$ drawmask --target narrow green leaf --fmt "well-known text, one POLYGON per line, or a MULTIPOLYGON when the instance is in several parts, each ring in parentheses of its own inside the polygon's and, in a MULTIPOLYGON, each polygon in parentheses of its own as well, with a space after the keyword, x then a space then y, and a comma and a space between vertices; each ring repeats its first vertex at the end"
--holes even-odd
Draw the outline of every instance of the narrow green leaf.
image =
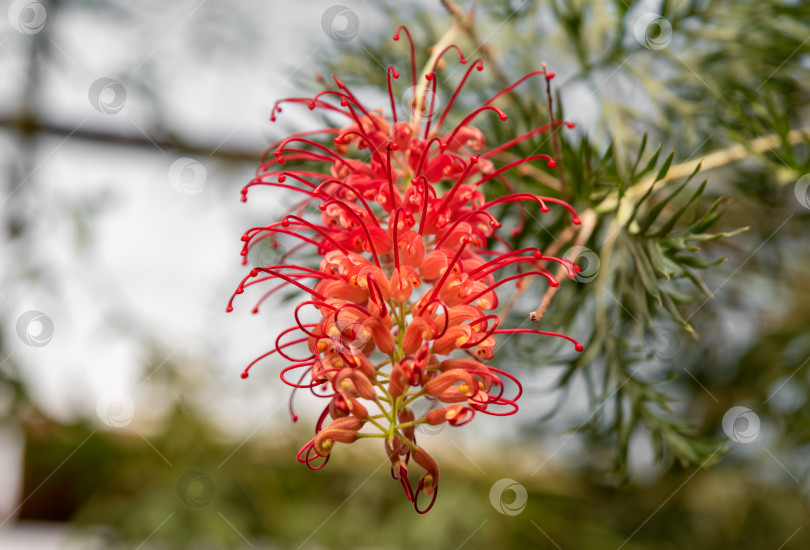
POLYGON ((679 256, 672 259, 683 266, 699 269, 705 269, 719 265, 725 261, 725 257, 710 262, 694 256, 679 256))
POLYGON ((632 167, 631 173, 634 177, 641 159, 646 147, 648 136, 649 135, 645 132, 642 139, 637 157, 632 167))
MULTIPOLYGON (((640 208, 650 197, 655 189, 655 182, 653 182, 648 189, 636 203, 627 221, 626 225, 628 228, 635 218, 640 208)), ((661 145, 658 149, 644 170, 636 176, 633 176, 635 180, 652 169, 660 154, 661 150, 661 145)))
POLYGON ((672 192, 654 206, 640 224, 639 234, 644 235, 649 228, 654 222, 663 210, 685 187, 689 183, 688 178, 672 192))
POLYGON ((643 251, 639 250, 635 242, 631 240, 629 243, 629 248, 634 258, 638 276, 641 283, 647 291, 649 295, 657 301, 660 307, 662 305, 661 296, 658 289, 657 280, 654 274, 652 266, 643 251))
POLYGON ((655 270, 668 280, 670 279, 669 273, 666 269, 665 261, 665 257, 659 246, 656 242, 648 240, 644 242, 644 246, 652 265, 655 270))
POLYGON ((719 196, 714 202, 706 213, 698 220, 688 227, 687 231, 691 233, 701 233, 713 225, 720 217, 729 201, 719 196))
POLYGON ((652 170, 657 163, 662 149, 662 145, 660 145, 656 151, 650 159, 644 169, 640 172, 634 175, 635 182, 639 180, 648 173, 652 170))
POLYGON ((683 207, 676 212, 661 228, 655 235, 657 237, 663 237, 670 233, 680 218, 692 204, 703 192, 708 180, 704 180, 683 207))
POLYGON ((668 172, 674 156, 674 151, 672 151, 667 158, 664 163, 659 170, 656 176, 656 181, 661 181, 665 177, 668 172))
POLYGON ((713 299, 713 293, 710 291, 701 278, 696 275, 689 270, 684 267, 683 272, 700 290, 706 297, 713 299))
POLYGON ((696 333, 692 327, 683 317, 679 311, 675 303, 667 293, 663 293, 663 304, 665 308, 670 314, 674 321, 675 321, 694 337, 696 337, 696 333))

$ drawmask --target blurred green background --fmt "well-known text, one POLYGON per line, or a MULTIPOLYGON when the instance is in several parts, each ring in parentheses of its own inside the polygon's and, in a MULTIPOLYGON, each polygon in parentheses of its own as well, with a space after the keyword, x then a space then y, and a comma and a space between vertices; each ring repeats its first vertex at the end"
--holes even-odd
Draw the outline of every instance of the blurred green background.
MULTIPOLYGON (((810 6, 803 2, 606 2, 590 1, 380 2, 202 2, 23 1, 3 2, 0 120, 3 248, 0 357, 0 548, 508 548, 607 549, 678 548, 805 549, 810 542, 810 140, 810 6), (388 473, 387 457, 369 441, 339 448, 325 470, 311 473, 293 458, 310 436, 316 407, 299 396, 299 424, 290 423, 277 360, 262 362, 248 381, 238 380, 244 364, 269 349, 276 334, 291 324, 288 302, 274 302, 256 317, 245 304, 227 317, 223 307, 242 274, 238 253, 242 231, 283 211, 288 195, 237 200, 265 145, 288 131, 316 127, 318 120, 305 109, 287 108, 274 127, 267 119, 274 99, 312 95, 332 70, 375 105, 385 106, 385 64, 407 73, 407 48, 389 38, 400 23, 412 29, 419 59, 452 26, 468 59, 483 58, 486 66, 457 105, 459 115, 545 61, 554 73, 554 111, 578 126, 561 134, 560 152, 547 138, 524 144, 526 151, 554 154, 562 170, 544 175, 530 167, 513 174, 517 188, 567 198, 580 212, 595 211, 599 223, 581 240, 565 230, 564 219, 534 217, 512 244, 570 251, 590 275, 585 281, 563 283, 544 320, 546 330, 563 330, 588 345, 581 356, 552 343, 518 340, 496 353, 496 364, 521 377, 527 390, 516 418, 477 418, 469 427, 419 434, 443 468, 438 503, 426 517, 415 514, 388 473), (724 211, 709 230, 700 225, 720 196, 724 211), (528 500, 521 505, 519 487, 492 492, 503 478, 525 488, 528 500), (634 224, 627 221, 618 204, 637 205, 634 224), (677 191, 702 158, 698 174, 677 191)), ((530 81, 502 101, 511 123, 480 119, 490 145, 549 122, 544 83, 530 81)), ((533 287, 503 324, 521 326, 543 294, 533 287)), ((450 92, 461 75, 450 66, 440 79, 440 94, 450 92)))

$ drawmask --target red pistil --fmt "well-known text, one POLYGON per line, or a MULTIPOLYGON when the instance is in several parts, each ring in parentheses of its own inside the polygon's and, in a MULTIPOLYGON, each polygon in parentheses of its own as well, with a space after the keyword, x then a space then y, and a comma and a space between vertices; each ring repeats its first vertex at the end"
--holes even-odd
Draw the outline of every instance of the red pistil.
POLYGON ((395 270, 398 274, 400 265, 399 262, 399 255, 398 251, 399 247, 398 242, 398 228, 400 213, 404 212, 404 208, 397 208, 394 216, 394 220, 392 230, 393 244, 394 260, 395 270))
POLYGON ((501 121, 506 121, 509 117, 502 111, 495 107, 486 105, 477 109, 465 117, 456 127, 453 131, 446 139, 446 143, 452 142, 453 138, 459 131, 463 127, 480 113, 488 110, 497 112, 501 121))
POLYGON ((522 278, 531 275, 539 275, 544 276, 552 287, 560 285, 548 271, 530 271, 528 272, 522 273, 505 278, 495 283, 471 297, 466 298, 464 303, 467 304, 474 302, 482 296, 490 292, 494 291, 494 289, 510 281, 522 278))
POLYGON ((427 217, 427 212, 429 197, 429 189, 431 189, 427 181, 427 176, 421 175, 412 180, 412 184, 418 184, 420 181, 423 188, 422 210, 420 218, 420 222, 418 230, 418 234, 422 236, 425 221, 427 217))
POLYGON ((453 231, 460 223, 464 222, 468 219, 477 215, 482 215, 488 217, 490 225, 494 228, 498 228, 501 224, 488 212, 481 209, 477 209, 466 213, 455 221, 451 227, 446 230, 441 238, 437 242, 435 246, 439 248, 453 232, 453 231))
MULTIPOLYGON (((471 277, 477 273, 493 265, 498 264, 509 258, 528 252, 532 252, 536 254, 540 254, 540 249, 536 248, 525 248, 521 249, 513 250, 502 254, 470 271, 468 274, 471 277)), ((530 258, 522 258, 528 260, 534 260, 542 258, 541 254, 539 258, 534 255, 530 258)))
POLYGON ((520 329, 500 329, 495 331, 495 333, 500 334, 532 333, 544 335, 548 335, 563 338, 573 343, 576 351, 581 352, 584 350, 583 346, 574 339, 566 335, 560 333, 540 330, 536 329, 527 329, 524 328, 520 329))
POLYGON ((448 202, 456 192, 474 166, 479 162, 479 155, 475 154, 470 157, 470 160, 460 177, 456 181, 453 187, 442 197, 442 201, 439 206, 438 211, 442 211, 448 202))
POLYGON ((540 204, 541 212, 547 212, 550 210, 542 198, 536 195, 525 193, 520 193, 498 198, 485 204, 480 208, 485 209, 498 204, 528 200, 534 200, 540 204))
MULTIPOLYGON (((548 130, 553 126, 549 123, 515 138, 487 152, 483 156, 484 158, 488 158, 498 154, 503 151, 510 148, 515 145, 538 134, 542 133, 548 130)), ((553 124, 557 127, 564 125, 569 129, 574 127, 574 123, 558 121, 553 124)))
MULTIPOLYGON (((263 163, 266 158, 266 156, 278 146, 281 142, 290 137, 301 137, 326 134, 339 134, 342 130, 338 128, 322 128, 320 129, 295 132, 289 135, 284 138, 278 139, 270 143, 263 151, 261 157, 260 157, 263 163)), ((261 163, 257 169, 257 175, 258 175, 261 163)))
POLYGON ((233 311, 233 301, 236 295, 243 293, 245 280, 246 282, 248 278, 255 277, 258 273, 258 271, 262 271, 271 274, 275 277, 282 279, 298 287, 308 293, 318 296, 320 299, 325 300, 325 298, 313 290, 299 283, 289 276, 275 272, 266 268, 254 268, 249 275, 245 277, 230 298, 226 308, 226 312, 230 312, 233 311))
MULTIPOLYGON (((275 348, 259 356, 252 361, 246 366, 241 375, 242 379, 248 378, 250 368, 257 363, 263 359, 273 354, 273 353, 280 352, 281 347, 280 349, 277 344, 276 348, 275 348)), ((284 344, 281 348, 286 347, 299 343, 303 342, 307 340, 307 337, 284 344)))
POLYGON ((391 203, 390 206, 392 210, 397 207, 396 200, 396 196, 394 192, 394 187, 392 171, 391 156, 391 151, 398 149, 398 145, 394 142, 390 141, 387 145, 386 149, 387 153, 386 165, 390 199, 391 203))
POLYGON ((425 305, 419 311, 420 315, 425 310, 427 306, 437 295, 449 276, 469 242, 466 238, 462 238, 459 248, 451 262, 448 265, 440 280, 434 287, 425 305))
POLYGON ((282 222, 282 225, 287 226, 289 225, 289 218, 297 221, 301 224, 315 231, 319 234, 326 240, 332 244, 338 249, 348 256, 350 253, 347 249, 328 235, 319 227, 311 223, 304 219, 294 215, 287 215, 282 222))
POLYGON ((414 44, 412 38, 408 29, 403 25, 398 28, 393 36, 393 41, 398 41, 400 37, 400 32, 404 31, 407 37, 409 43, 410 53, 411 66, 412 80, 412 86, 416 87, 416 62, 415 57, 414 44))
POLYGON ((344 138, 350 135, 355 135, 366 143, 366 145, 371 152, 373 156, 376 156, 380 164, 385 164, 375 145, 370 139, 368 135, 364 132, 361 132, 357 130, 347 130, 334 139, 334 143, 340 145, 345 144, 344 138))
POLYGON ((436 70, 441 59, 446 53, 452 49, 455 49, 459 55, 459 64, 466 64, 467 60, 458 46, 454 44, 451 44, 446 47, 440 53, 437 57, 431 69, 431 72, 435 73, 436 70))
POLYGON ((324 187, 329 184, 334 183, 351 191, 355 196, 363 205, 371 218, 378 227, 380 226, 376 216, 364 198, 361 193, 359 193, 355 187, 341 180, 333 179, 328 179, 316 188, 313 191, 313 195, 322 194, 324 187))
POLYGON ((455 90, 447 104, 438 122, 438 127, 442 127, 444 121, 452 106, 466 81, 471 73, 473 69, 477 69, 479 72, 483 70, 484 66, 481 59, 477 59, 467 70, 455 90))
POLYGON ((276 101, 271 111, 271 115, 270 120, 275 122, 276 118, 276 113, 282 112, 280 104, 285 102, 292 103, 306 104, 310 110, 314 109, 316 106, 322 108, 348 116, 351 116, 349 114, 326 102, 322 101, 316 101, 311 98, 301 97, 292 97, 288 98, 284 98, 276 101))
POLYGON ((391 107, 391 111, 393 119, 394 124, 398 123, 397 122, 397 117, 394 98, 392 88, 391 82, 391 78, 397 79, 399 78, 399 74, 393 66, 389 65, 386 70, 388 91, 391 107))
MULTIPOLYGON (((378 131, 382 131, 375 117, 370 114, 356 97, 342 81, 340 81, 336 75, 332 74, 332 76, 339 88, 346 92, 346 101, 347 105, 351 110, 351 106, 347 104, 350 101, 360 109, 363 113, 374 125, 378 131)), ((342 99, 341 104, 343 105, 344 101, 342 99)))
POLYGON ((324 210, 331 204, 336 204, 357 220, 359 226, 365 234, 371 252, 375 263, 378 267, 381 265, 372 239, 367 226, 363 219, 351 208, 343 201, 337 199, 333 199, 319 205, 319 209, 324 210))
POLYGON ((496 100, 503 95, 509 92, 531 77, 539 75, 546 75, 549 79, 554 77, 554 73, 548 73, 544 70, 537 70, 539 71, 534 71, 527 74, 512 84, 508 86, 499 92, 494 96, 487 101, 484 105, 488 105, 496 100))
POLYGON ((440 151, 446 147, 446 142, 443 142, 439 137, 433 137, 426 143, 423 149, 418 163, 415 172, 416 176, 421 175, 425 162, 429 155, 429 150, 431 145, 435 142, 439 144, 440 151))
MULTIPOLYGON (((434 113, 434 108, 437 90, 437 85, 435 73, 431 72, 426 75, 426 78, 432 85, 429 108, 427 112, 427 119, 424 134, 424 139, 427 139, 429 134, 431 123, 434 113)), ((425 95, 427 95, 428 91, 426 85, 425 91, 425 95)), ((423 106, 424 104, 424 98, 423 100, 423 106)))
MULTIPOLYGON (((278 159, 279 163, 283 164, 284 160, 282 156, 282 152, 286 144, 293 142, 301 142, 315 147, 325 152, 330 157, 337 161, 341 162, 351 169, 351 165, 347 163, 345 159, 330 149, 314 141, 304 138, 289 138, 280 145, 273 154, 278 159)), ((302 151, 306 153, 310 153, 310 151, 304 150, 300 150, 294 149, 297 151, 302 151)))

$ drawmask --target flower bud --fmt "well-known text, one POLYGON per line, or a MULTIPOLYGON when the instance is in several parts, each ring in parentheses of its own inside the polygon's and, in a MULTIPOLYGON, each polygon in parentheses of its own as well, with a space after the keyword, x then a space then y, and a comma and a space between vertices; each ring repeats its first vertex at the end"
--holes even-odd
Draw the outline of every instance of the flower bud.
POLYGON ((404 376, 400 363, 397 363, 393 368, 391 372, 389 381, 388 392, 394 400, 404 394, 408 387, 408 383, 404 376))
POLYGON ((364 423, 356 417, 348 416, 349 417, 339 418, 335 420, 315 436, 313 443, 314 449, 317 454, 323 457, 329 456, 334 442, 349 443, 353 443, 357 438, 357 433, 362 427, 364 423))
POLYGON ((468 408, 460 404, 453 405, 431 411, 425 416, 428 424, 433 425, 438 425, 447 422, 454 426, 468 422, 467 413, 472 411, 468 408))
POLYGON ((335 390, 339 392, 351 395, 357 395, 365 399, 374 400, 377 396, 376 392, 368 377, 358 370, 350 369, 343 369, 338 374, 335 380, 334 385, 335 390))
POLYGON ((425 391, 430 395, 444 402, 458 402, 463 401, 477 394, 479 388, 477 380, 474 376, 465 371, 458 369, 454 369, 439 375, 427 382, 424 386, 425 391), (462 383, 457 386, 453 385, 459 382, 462 383))
POLYGON ((420 447, 412 452, 412 458, 419 466, 426 470, 419 482, 419 486, 425 494, 430 495, 435 491, 438 486, 439 480, 439 470, 436 461, 420 447))

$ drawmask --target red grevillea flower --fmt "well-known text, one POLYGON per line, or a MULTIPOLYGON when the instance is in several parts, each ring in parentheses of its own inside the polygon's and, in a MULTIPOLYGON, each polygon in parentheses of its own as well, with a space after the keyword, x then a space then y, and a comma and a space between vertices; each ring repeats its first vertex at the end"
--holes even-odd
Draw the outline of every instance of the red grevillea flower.
POLYGON ((493 156, 551 127, 538 128, 489 150, 482 132, 471 124, 477 116, 497 114, 503 122, 509 117, 492 103, 532 76, 554 77, 545 71, 531 72, 465 116, 456 127, 444 127, 446 117, 471 72, 484 69, 480 59, 471 63, 442 113, 435 113, 436 65, 452 49, 467 63, 455 45, 432 57, 422 81, 418 83, 411 36, 402 26, 393 37, 398 40, 403 30, 410 44, 413 113, 409 120, 398 120, 391 83, 400 75, 391 65, 386 72, 391 108, 390 116, 364 106, 346 85, 334 76, 336 87, 309 98, 286 98, 274 104, 271 120, 281 111, 281 103, 293 103, 345 117, 345 127, 295 133, 269 147, 254 179, 242 190, 243 202, 252 186, 269 186, 300 192, 302 200, 277 222, 249 229, 242 238, 245 263, 252 246, 295 240, 299 242, 274 266, 254 267, 240 283, 230 301, 251 286, 264 282, 275 283, 260 299, 253 312, 268 295, 292 284, 308 296, 295 309, 295 325, 278 335, 274 348, 249 364, 242 376, 258 361, 276 352, 291 363, 281 371, 281 380, 296 389, 303 388, 328 401, 315 426, 315 436, 298 452, 298 460, 314 470, 324 467, 336 443, 347 444, 366 438, 382 438, 393 478, 401 482, 407 498, 421 514, 434 505, 439 483, 439 469, 434 459, 417 443, 414 428, 419 424, 464 426, 478 413, 506 416, 515 413, 522 389, 515 377, 491 364, 498 334, 515 333, 558 336, 570 340, 579 352, 583 347, 567 336, 536 329, 501 329, 494 310, 498 305, 498 290, 511 282, 539 274, 553 287, 559 284, 546 267, 550 261, 562 264, 571 278, 579 268, 567 260, 546 256, 537 248, 512 249, 495 232, 501 225, 489 209, 504 203, 536 202, 545 213, 551 205, 569 210, 573 224, 580 223, 575 212, 565 201, 518 192, 486 202, 481 186, 495 179, 510 188, 505 174, 517 165, 543 158, 551 168, 555 162, 547 155, 532 155, 495 168, 493 156), (314 246, 321 261, 317 268, 300 265, 291 259, 308 245, 314 246), (412 409, 418 399, 436 400, 442 405, 418 419, 412 409), (307 343, 309 356, 293 357, 288 347, 307 343), (305 323, 298 317, 306 307, 317 312, 317 322, 305 323), (505 395, 504 378, 515 382, 516 394, 505 395), (409 471, 413 461, 424 472, 414 482, 409 471), (307 214, 314 205, 320 210, 319 220, 307 214))

